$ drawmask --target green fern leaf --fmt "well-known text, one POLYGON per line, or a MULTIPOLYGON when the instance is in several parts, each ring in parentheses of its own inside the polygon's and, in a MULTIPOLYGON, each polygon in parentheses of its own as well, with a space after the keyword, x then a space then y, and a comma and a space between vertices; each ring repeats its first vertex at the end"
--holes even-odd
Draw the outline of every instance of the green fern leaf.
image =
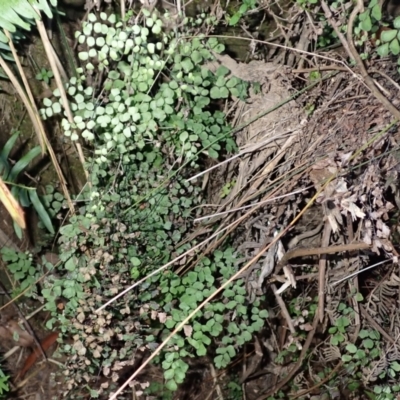
MULTIPOLYGON (((30 31, 30 25, 34 23, 34 21, 42 18, 34 8, 35 7, 39 10, 44 12, 49 18, 52 18, 52 13, 49 4, 47 0, 0 0, 0 41, 6 43, 8 42, 7 38, 2 31, 6 29, 10 32, 16 32, 17 26, 30 31), (22 15, 24 19, 21 18, 22 15)), ((54 1, 51 2, 54 6, 54 1)))

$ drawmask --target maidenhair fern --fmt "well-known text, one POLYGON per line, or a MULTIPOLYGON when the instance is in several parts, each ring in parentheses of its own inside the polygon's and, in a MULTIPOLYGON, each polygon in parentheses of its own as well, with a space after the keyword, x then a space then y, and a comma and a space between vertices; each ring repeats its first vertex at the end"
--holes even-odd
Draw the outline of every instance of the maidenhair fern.
MULTIPOLYGON (((67 89, 73 114, 73 122, 62 114, 61 123, 66 140, 85 141, 90 149, 88 156, 91 185, 79 215, 75 215, 60 231, 61 259, 64 263, 57 278, 48 278, 43 294, 54 317, 48 321, 49 328, 58 320, 62 330, 78 338, 73 346, 65 346, 64 351, 73 356, 70 366, 71 387, 85 379, 81 366, 86 364, 90 373, 102 372, 107 376, 111 367, 119 362, 132 359, 138 347, 156 348, 164 337, 236 270, 235 256, 229 247, 203 258, 193 269, 182 275, 173 270, 153 276, 118 301, 100 317, 93 311, 133 281, 144 277, 192 246, 194 242, 179 244, 193 228, 192 219, 201 213, 202 192, 200 186, 187 180, 202 164, 202 159, 208 156, 218 158, 236 148, 225 114, 218 110, 217 100, 246 96, 247 84, 233 76, 222 66, 214 73, 207 69, 207 63, 214 60, 214 53, 223 51, 224 47, 215 40, 181 34, 177 36, 165 32, 161 18, 144 10, 145 17, 143 24, 118 22, 115 16, 91 14, 76 37, 83 48, 79 54, 82 66, 68 83, 67 89), (99 88, 87 83, 94 71, 102 71, 99 88), (62 316, 57 312, 56 303, 59 294, 67 299, 62 316), (111 337, 118 346, 110 347, 111 337), (91 333, 86 332, 86 326, 92 326, 91 333)), ((240 349, 263 325, 268 313, 260 308, 260 298, 252 303, 247 299, 243 280, 237 280, 218 298, 197 315, 185 332, 177 335, 157 360, 163 366, 168 390, 175 390, 184 379, 188 366, 184 359, 193 355, 202 356, 215 349, 215 363, 218 368, 226 367, 240 349)), ((61 113, 62 103, 56 90, 53 99, 44 99, 43 119, 61 113)))

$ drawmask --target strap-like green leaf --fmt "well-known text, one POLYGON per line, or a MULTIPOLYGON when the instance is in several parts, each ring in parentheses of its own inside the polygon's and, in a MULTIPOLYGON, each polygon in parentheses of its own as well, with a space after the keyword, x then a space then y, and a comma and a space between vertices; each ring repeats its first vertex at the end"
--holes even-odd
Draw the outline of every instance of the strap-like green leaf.
MULTIPOLYGON (((13 219, 13 224, 14 230, 17 236, 21 241, 23 237, 23 235, 22 230, 18 224, 13 219)), ((15 186, 14 186, 11 188, 11 192, 13 196, 18 203, 20 203, 19 194, 19 188, 15 186)))
MULTIPOLYGON (((17 199, 22 207, 29 207, 31 204, 31 202, 29 198, 28 197, 28 190, 24 188, 17 188, 19 189, 17 193, 18 193, 18 197, 14 196, 17 199)), ((11 192, 14 195, 14 193, 12 189, 11 192)), ((17 186, 13 186, 14 189, 17 186)))
POLYGON ((31 201, 42 223, 43 223, 50 233, 54 234, 55 232, 49 215, 40 200, 36 190, 29 190, 28 192, 31 201))
POLYGON ((9 163, 8 160, 10 153, 14 146, 16 141, 19 136, 20 132, 19 131, 15 131, 15 132, 9 139, 0 153, 0 175, 2 176, 3 180, 7 180, 11 168, 9 163))
POLYGON ((14 230, 17 236, 21 241, 23 237, 22 230, 19 226, 14 220, 13 222, 14 230))
POLYGON ((9 175, 8 180, 11 182, 15 182, 16 179, 20 172, 22 172, 34 158, 41 154, 41 150, 40 146, 37 146, 33 148, 16 163, 13 167, 9 175))
POLYGON ((10 169, 10 166, 7 159, 5 159, 1 154, 0 157, 0 175, 4 182, 5 181, 7 180, 10 169))
POLYGON ((8 159, 9 155, 14 146, 16 141, 20 134, 20 131, 15 131, 14 133, 8 140, 4 147, 0 153, 5 159, 8 159))
POLYGON ((10 190, 11 192, 11 193, 17 202, 20 204, 19 193, 19 187, 18 187, 14 185, 12 185, 10 190))

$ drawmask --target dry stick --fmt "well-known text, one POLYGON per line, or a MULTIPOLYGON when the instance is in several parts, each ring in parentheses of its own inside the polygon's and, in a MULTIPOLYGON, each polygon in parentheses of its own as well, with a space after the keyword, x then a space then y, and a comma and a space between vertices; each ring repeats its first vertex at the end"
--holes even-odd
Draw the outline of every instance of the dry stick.
MULTIPOLYGON (((324 311, 325 291, 325 287, 326 269, 327 261, 326 257, 322 257, 319 261, 319 271, 318 288, 319 286, 318 292, 319 296, 318 297, 318 307, 319 321, 322 323, 324 319, 324 311)), ((321 242, 322 247, 328 247, 331 234, 332 230, 329 220, 326 220, 321 242)))
MULTIPOLYGON (((14 59, 16 64, 27 94, 32 105, 34 108, 35 101, 27 79, 21 64, 18 56, 13 42, 10 34, 7 30, 3 30, 9 41, 9 45, 14 59)), ((46 147, 44 142, 43 135, 45 135, 45 131, 40 130, 36 132, 40 146, 42 151, 42 155, 45 155, 46 147)), ((38 118, 37 110, 36 110, 36 115, 38 118)))
MULTIPOLYGON (((63 105, 70 123, 73 123, 73 118, 72 114, 61 77, 59 70, 52 54, 52 46, 47 35, 46 30, 42 21, 40 20, 36 20, 37 26, 42 41, 52 70, 57 84, 57 88, 59 89, 63 105)), ((87 179, 89 179, 89 174, 85 167, 85 160, 82 148, 79 142, 75 142, 81 164, 87 179)))
POLYGON ((293 324, 292 319, 282 298, 278 292, 277 288, 275 284, 271 284, 271 288, 275 296, 277 302, 281 309, 282 314, 285 319, 289 329, 292 334, 296 334, 296 331, 293 324))
POLYGON ((357 242, 353 243, 345 244, 327 247, 311 248, 296 248, 286 253, 283 258, 279 261, 275 270, 275 274, 278 274, 280 271, 287 263, 291 259, 301 257, 321 255, 332 254, 344 252, 369 249, 373 245, 363 242, 357 242))
MULTIPOLYGON (((277 194, 284 187, 285 181, 285 174, 282 176, 280 176, 273 181, 269 182, 269 186, 273 188, 271 193, 263 197, 261 201, 256 204, 263 204, 269 200, 273 196, 277 194)), ((264 188, 252 191, 251 192, 249 188, 242 196, 239 200, 238 204, 235 204, 236 209, 241 208, 243 204, 248 204, 254 199, 264 194, 262 193, 267 191, 267 187, 262 187, 264 188)), ((215 224, 221 217, 218 212, 207 221, 206 225, 215 224)), ((228 204, 227 203, 218 208, 220 210, 226 208, 228 204)), ((247 215, 249 215, 255 211, 254 208, 248 212, 247 215)), ((295 175, 305 174, 305 170, 295 175)), ((223 242, 224 238, 220 237, 219 242, 223 242)), ((234 196, 239 198, 239 192, 234 196)), ((236 198, 231 198, 230 201, 231 203, 236 198)), ((239 190, 244 192, 244 187, 239 190)), ((249 180, 248 184, 251 184, 252 180, 249 180)), ((231 232, 226 232, 225 236, 230 233, 231 232)), ((287 188, 285 189, 291 190, 291 188, 287 188)), ((228 219, 232 218, 228 215, 228 219)), ((286 197, 288 194, 282 196, 286 197)), ((254 204, 250 206, 254 207, 254 204)), ((276 198, 280 196, 276 196, 276 198)))
MULTIPOLYGON (((39 124, 39 120, 33 110, 28 98, 22 88, 17 79, 2 57, 0 55, 0 65, 3 69, 7 76, 10 80, 13 86, 18 93, 26 108, 34 126, 35 130, 39 136, 41 130, 39 124)), ((8 31, 5 31, 6 36, 8 31)))
POLYGON ((293 73, 305 73, 319 71, 330 71, 334 70, 335 71, 339 71, 348 72, 348 68, 333 65, 331 66, 317 66, 313 68, 297 68, 290 71, 293 73))
MULTIPOLYGON (((221 212, 213 214, 208 215, 194 219, 195 224, 196 223, 206 219, 210 219, 216 217, 221 216, 235 212, 242 211, 246 209, 254 207, 254 204, 250 204, 249 205, 241 206, 221 212)), ((286 194, 265 199, 260 201, 255 204, 260 205, 264 205, 274 201, 286 198, 286 197, 301 193, 310 189, 313 186, 308 186, 302 189, 296 190, 286 194)), ((306 231, 306 235, 315 236, 311 233, 306 231)), ((318 227, 318 231, 322 228, 318 227)), ((298 235, 301 236, 303 235, 298 235)), ((307 237, 309 236, 304 236, 307 237)))
POLYGON ((120 7, 121 17, 122 22, 123 20, 124 28, 126 24, 125 20, 126 14, 125 1, 121 1, 120 7))
MULTIPOLYGON (((237 206, 236 204, 237 209, 241 208, 243 204, 250 201, 258 195, 262 194, 262 190, 258 190, 257 192, 247 196, 243 200, 242 198, 237 206)), ((201 234, 206 234, 205 230, 204 225, 202 228, 198 228, 195 233, 190 236, 189 238, 182 241, 178 245, 178 247, 188 242, 201 234)), ((205 224, 207 225, 211 224, 211 221, 215 221, 215 218, 217 218, 221 215, 214 214, 209 216, 210 220, 205 224)), ((259 205, 262 205, 267 202, 270 201, 268 195, 259 202, 255 204, 259 205)), ((270 183, 271 185, 275 183, 284 177, 284 176, 289 173, 286 173, 270 183)), ((247 215, 255 211, 254 204, 242 208, 246 208, 253 207, 253 210, 246 214, 247 215)), ((273 192, 275 193, 282 187, 280 186, 273 192)), ((291 194, 282 195, 283 198, 291 194)), ((274 199, 281 198, 280 195, 274 199)), ((308 187, 303 190, 307 190, 310 188, 308 187)), ((220 241, 225 239, 224 238, 220 238, 220 241)), ((296 192, 290 192, 293 194, 296 192)), ((220 214, 223 215, 224 213, 220 214)), ((263 190, 266 191, 266 189, 263 190)))
MULTIPOLYGON (((36 107, 35 103, 31 103, 27 97, 19 82, 7 64, 0 55, 0 65, 3 69, 7 75, 16 91, 17 91, 27 110, 36 132, 40 136, 44 139, 46 146, 48 150, 54 166, 57 172, 63 191, 68 203, 70 209, 73 210, 74 208, 67 189, 66 187, 66 183, 53 150, 46 136, 43 124, 36 107)), ((10 36, 7 31, 5 31, 6 35, 10 36)))
MULTIPOLYGON (((360 314, 359 303, 355 297, 356 296, 352 296, 353 309, 355 310, 355 330, 352 335, 351 340, 354 344, 358 337, 361 325, 360 314)), ((347 212, 346 218, 347 220, 347 227, 348 241, 351 242, 354 240, 354 234, 352 217, 350 212, 347 212)), ((354 279, 354 287, 357 293, 359 292, 358 273, 354 279)), ((351 294, 353 287, 350 278, 348 282, 351 294)), ((349 262, 351 263, 356 258, 349 256, 349 262)), ((361 223, 360 226, 361 228, 361 223)))
POLYGON ((329 7, 324 0, 321 0, 321 5, 324 11, 325 15, 325 16, 337 35, 342 45, 346 51, 350 58, 354 58, 352 54, 352 52, 346 39, 339 28, 337 22, 332 18, 332 14, 329 8, 329 7))
POLYGON ((218 399, 222 399, 223 400, 223 396, 221 388, 218 382, 216 372, 214 367, 211 362, 210 365, 210 367, 211 375, 213 379, 214 383, 214 387, 210 393, 208 397, 212 397, 211 396, 215 389, 218 395, 218 399))
POLYGON ((396 89, 400 90, 400 85, 389 76, 389 75, 382 71, 380 71, 374 68, 370 68, 370 72, 378 74, 382 76, 392 84, 396 89))
MULTIPOLYGON (((358 276, 358 275, 378 266, 389 262, 393 262, 393 259, 388 259, 374 264, 352 273, 340 279, 339 280, 332 283, 331 284, 332 287, 336 286, 344 281, 345 281, 354 277, 354 276, 358 276)), ((385 275, 382 279, 381 277, 381 282, 385 282, 387 275, 385 275)), ((379 287, 380 284, 374 289, 374 290, 378 287, 379 287)), ((393 252, 396 249, 392 249, 393 252)), ((370 295, 374 292, 372 292, 368 295, 370 295)))
MULTIPOLYGON (((276 269, 275 277, 280 271, 287 263, 291 259, 300 257, 331 254, 342 252, 346 252, 358 250, 363 250, 371 248, 372 245, 364 242, 354 242, 356 243, 345 244, 327 247, 311 248, 296 248, 286 253, 284 257, 278 262, 276 269)), ((316 274, 308 274, 307 276, 313 276, 316 274)), ((305 279, 306 276, 298 278, 301 279, 305 279)), ((321 274, 319 274, 321 282, 321 274)), ((324 294, 323 291, 322 289, 322 294, 324 294)), ((325 271, 324 274, 325 277, 325 271)))
POLYGON ((293 142, 297 139, 296 130, 286 141, 280 148, 273 158, 262 170, 260 175, 257 180, 253 182, 248 191, 252 193, 256 192, 261 184, 265 179, 265 177, 271 173, 279 163, 282 158, 287 154, 287 149, 292 146, 293 142))
POLYGON ((240 148, 238 153, 211 167, 207 169, 202 171, 194 176, 186 180, 189 182, 207 173, 211 172, 211 171, 231 162, 236 159, 246 154, 254 152, 261 150, 262 147, 267 145, 274 141, 283 137, 285 135, 280 135, 276 137, 272 137, 255 144, 251 144, 250 146, 243 146, 240 148))
MULTIPOLYGON (((245 214, 239 219, 238 219, 233 223, 234 225, 230 230, 225 232, 223 236, 219 237, 212 245, 212 246, 207 249, 207 253, 209 253, 219 246, 219 244, 223 243, 223 242, 228 236, 239 224, 243 219, 245 219, 251 214, 259 208, 260 207, 256 207, 251 210, 245 214)), ((247 198, 240 200, 242 201, 238 204, 240 205, 245 203, 246 202, 250 201, 249 196, 247 198)), ((274 194, 279 191, 278 190, 282 188, 283 183, 277 188, 276 188, 273 194, 274 194)), ((268 241, 264 242, 264 246, 268 244, 270 242, 268 241)))

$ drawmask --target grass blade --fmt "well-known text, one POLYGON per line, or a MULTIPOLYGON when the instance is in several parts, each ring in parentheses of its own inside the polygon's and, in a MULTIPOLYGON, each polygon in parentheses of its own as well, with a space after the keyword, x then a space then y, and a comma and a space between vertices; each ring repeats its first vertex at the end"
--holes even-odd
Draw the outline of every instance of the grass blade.
POLYGON ((11 191, 15 198, 18 200, 22 207, 29 207, 31 204, 31 202, 29 198, 28 197, 27 189, 21 188, 14 186, 11 191), (16 194, 14 194, 14 188, 16 188, 19 190, 16 190, 16 194))

